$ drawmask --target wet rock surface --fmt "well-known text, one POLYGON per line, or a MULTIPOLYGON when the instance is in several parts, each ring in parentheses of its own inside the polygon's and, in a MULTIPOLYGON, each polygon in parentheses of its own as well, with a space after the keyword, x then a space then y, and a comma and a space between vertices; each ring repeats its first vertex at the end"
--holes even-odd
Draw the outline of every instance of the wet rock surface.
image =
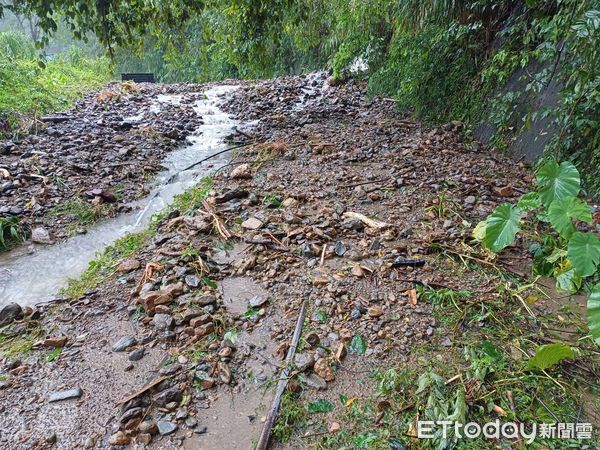
POLYGON ((497 188, 510 184, 515 193, 526 186, 531 176, 519 165, 463 145, 458 125, 429 131, 397 112, 389 101, 366 98, 364 84, 352 82, 336 87, 328 85, 325 73, 246 84, 222 105, 242 121, 259 120, 243 133, 257 143, 240 151, 226 168, 217 172, 208 199, 187 211, 173 211, 156 225, 157 234, 153 242, 115 267, 117 274, 93 292, 42 311, 39 319, 15 318, 3 333, 33 332, 68 337, 60 356, 48 363, 47 351, 35 350, 24 361, 0 371, 10 383, 0 393, 0 415, 3 425, 0 447, 31 448, 42 444, 49 430, 56 435, 56 448, 100 448, 141 445, 151 448, 246 448, 257 438, 272 395, 271 389, 286 356, 301 303, 308 304, 302 347, 293 361, 302 395, 334 394, 340 385, 350 398, 361 391, 360 382, 372 368, 406 364, 414 347, 434 340, 444 343, 448 331, 431 316, 432 305, 417 299, 413 281, 455 287, 458 281, 478 293, 478 280, 463 276, 459 281, 437 264, 433 247, 460 241, 471 232, 464 222, 476 223, 502 201, 497 188), (79 387, 83 393, 74 412, 70 401, 47 404, 48 394, 79 387), (439 214, 441 195, 455 214, 439 214), (393 264, 398 261, 424 260, 424 264, 393 264))

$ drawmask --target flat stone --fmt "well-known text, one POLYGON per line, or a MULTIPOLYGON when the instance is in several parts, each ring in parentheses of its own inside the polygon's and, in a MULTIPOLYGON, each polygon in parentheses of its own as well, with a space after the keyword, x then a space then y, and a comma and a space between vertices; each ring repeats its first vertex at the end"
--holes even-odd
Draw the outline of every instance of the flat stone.
POLYGON ((137 344, 137 340, 132 336, 124 336, 114 343, 112 347, 112 351, 117 352, 121 352, 132 346, 136 345, 137 344))
POLYGON ((120 419, 120 423, 124 424, 125 423, 132 419, 142 416, 143 412, 143 408, 139 407, 135 407, 128 410, 122 415, 120 419))
POLYGON ((164 407, 168 404, 174 402, 178 403, 183 399, 183 395, 180 389, 176 387, 172 387, 161 392, 156 396, 154 397, 154 401, 156 405, 160 407, 164 407))
POLYGON ((60 348, 64 347, 68 339, 66 336, 59 336, 57 337, 50 337, 46 338, 43 342, 43 346, 45 347, 52 348, 60 348))
POLYGON ((250 218, 241 223, 242 228, 243 228, 251 230, 255 230, 259 229, 263 226, 263 222, 259 220, 256 218, 250 218))
POLYGON ((198 327, 212 322, 212 317, 208 314, 204 314, 193 318, 189 321, 189 325, 193 328, 197 328, 198 327))
POLYGON ((195 308, 188 308, 183 312, 182 316, 182 320, 184 323, 189 321, 194 318, 202 315, 203 313, 199 310, 195 308))
POLYGON ((263 305, 268 301, 268 297, 264 296, 253 296, 249 301, 250 306, 253 307, 259 307, 263 305))
POLYGON ((170 330, 174 328, 175 323, 174 319, 171 315, 167 314, 155 314, 152 320, 154 327, 160 330, 170 330))
POLYGON ((185 280, 186 285, 190 287, 195 288, 199 286, 201 281, 198 276, 194 275, 187 275, 184 280, 185 280))
POLYGON ((215 303, 217 299, 214 295, 212 295, 206 294, 208 295, 203 295, 198 297, 194 299, 194 303, 198 304, 200 306, 207 306, 207 305, 215 303))
POLYGON ((80 398, 83 394, 82 388, 75 388, 67 390, 54 392, 49 395, 48 401, 51 403, 65 400, 75 398, 80 398))
POLYGON ((327 384, 325 380, 316 374, 312 373, 313 374, 306 375, 302 377, 302 379, 307 386, 313 389, 320 390, 324 390, 327 388, 327 384))
POLYGON ((441 341, 441 345, 445 347, 450 347, 452 346, 452 342, 450 338, 446 337, 441 341))
POLYGON ((49 244, 53 244, 54 241, 51 238, 48 231, 42 227, 37 227, 32 230, 31 235, 31 240, 35 243, 48 245, 49 244))
POLYGON ((194 417, 188 417, 185 421, 185 425, 189 428, 191 429, 197 426, 198 424, 198 420, 194 417))
POLYGON ((294 358, 294 364, 298 370, 303 371, 307 370, 314 365, 314 356, 309 353, 297 353, 294 358))
POLYGON ((197 434, 205 434, 207 431, 207 427, 204 425, 198 425, 195 430, 194 432, 197 434))
POLYGON ((129 353, 129 355, 128 359, 133 362, 138 361, 142 359, 145 353, 145 349, 144 348, 140 348, 129 353))
POLYGON ((176 420, 180 421, 186 419, 188 416, 188 412, 186 409, 182 408, 181 408, 176 411, 176 417, 175 415, 176 420))
POLYGON ((128 273, 135 270, 140 269, 141 265, 140 261, 136 259, 128 259, 124 260, 119 264, 117 268, 117 272, 122 273, 128 273))
POLYGON ((167 421, 158 421, 157 423, 159 435, 164 436, 169 435, 175 432, 178 428, 177 424, 167 421))
POLYGON ((159 372, 160 375, 167 376, 173 375, 178 372, 181 368, 181 365, 178 363, 174 363, 165 366, 160 369, 159 372))
POLYGON ((347 247, 341 241, 337 241, 339 242, 336 242, 334 250, 336 255, 341 257, 342 256, 346 253, 347 249, 347 247))
POLYGON ((194 333, 197 336, 201 337, 209 334, 213 332, 214 332, 215 328, 213 323, 212 322, 195 328, 194 333))

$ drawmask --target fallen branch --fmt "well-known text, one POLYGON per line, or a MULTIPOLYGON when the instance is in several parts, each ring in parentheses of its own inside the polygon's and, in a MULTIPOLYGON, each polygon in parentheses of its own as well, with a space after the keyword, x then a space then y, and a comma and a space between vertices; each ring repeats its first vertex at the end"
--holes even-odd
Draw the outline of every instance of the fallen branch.
POLYGON ((205 200, 203 199, 202 204, 206 211, 209 213, 213 220, 215 227, 221 236, 226 240, 227 240, 233 236, 221 221, 217 215, 213 207, 205 200))
POLYGON ((379 230, 387 228, 391 226, 390 224, 372 219, 371 219, 364 215, 359 213, 348 211, 343 214, 342 217, 345 218, 359 220, 370 228, 379 229, 379 230))
POLYGON ((278 410, 281 402, 281 398, 287 386, 290 372, 290 366, 294 357, 301 333, 305 317, 306 299, 301 306, 293 336, 291 345, 288 351, 285 362, 286 366, 281 372, 274 399, 270 409, 255 450, 266 450, 268 447, 271 431, 277 417, 278 410))
POLYGON ((169 377, 162 376, 150 382, 144 386, 139 390, 128 396, 127 396, 118 402, 117 404, 123 404, 143 394, 150 389, 156 386, 169 377))

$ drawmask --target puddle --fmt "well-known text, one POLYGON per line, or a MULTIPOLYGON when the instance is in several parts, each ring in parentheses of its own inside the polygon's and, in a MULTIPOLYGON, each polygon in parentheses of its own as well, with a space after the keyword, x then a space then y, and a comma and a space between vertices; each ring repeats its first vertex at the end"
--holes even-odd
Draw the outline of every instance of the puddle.
MULTIPOLYGON (((163 162, 166 170, 158 175, 148 196, 133 204, 134 212, 96 223, 86 234, 74 236, 61 243, 51 246, 21 246, 8 253, 0 255, 0 307, 11 302, 16 302, 23 306, 52 300, 66 283, 68 279, 77 277, 86 269, 96 253, 119 238, 128 233, 142 230, 147 224, 152 215, 172 202, 174 196, 194 185, 198 180, 210 173, 211 169, 226 164, 228 155, 222 155, 191 170, 181 172, 177 177, 173 176, 192 164, 227 147, 223 140, 227 135, 231 134, 238 123, 217 107, 219 97, 235 90, 236 86, 217 86, 205 91, 206 99, 198 100, 194 108, 202 118, 204 123, 187 140, 189 144, 171 153, 163 162)), ((169 96, 159 95, 153 108, 160 108, 160 104, 178 102, 178 96, 169 96)))
POLYGON ((249 245, 239 243, 235 243, 231 249, 220 250, 212 256, 212 260, 216 263, 220 265, 226 265, 230 264, 241 257, 246 251, 249 247, 249 245))
POLYGON ((223 295, 223 303, 229 314, 233 316, 238 316, 246 312, 250 306, 250 300, 255 297, 268 297, 268 292, 257 284, 249 277, 235 277, 225 279, 221 284, 221 288, 223 295))

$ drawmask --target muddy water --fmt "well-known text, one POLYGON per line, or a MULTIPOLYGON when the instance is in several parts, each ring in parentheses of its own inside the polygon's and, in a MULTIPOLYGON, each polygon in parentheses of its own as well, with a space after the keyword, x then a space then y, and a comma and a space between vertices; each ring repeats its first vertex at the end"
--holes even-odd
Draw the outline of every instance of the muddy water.
MULTIPOLYGON (((166 170, 160 174, 154 182, 150 194, 145 198, 135 203, 133 212, 100 222, 93 227, 85 234, 74 236, 63 242, 52 246, 23 245, 6 254, 0 255, 0 307, 10 302, 16 302, 22 305, 31 305, 53 299, 69 278, 75 278, 83 272, 98 251, 128 233, 141 230, 146 226, 153 213, 159 211, 171 202, 175 196, 193 185, 201 178, 209 174, 212 168, 226 164, 227 155, 223 155, 185 172, 183 169, 207 156, 226 148, 223 139, 232 132, 237 123, 217 107, 219 97, 237 89, 233 86, 217 86, 205 91, 206 99, 198 100, 195 106, 197 113, 202 116, 204 124, 199 127, 194 134, 187 139, 187 145, 171 153, 163 164, 166 170)), ((149 112, 160 110, 161 104, 179 102, 178 96, 167 96, 159 95, 149 112)), ((143 115, 128 118, 135 122, 143 122, 143 115)))

